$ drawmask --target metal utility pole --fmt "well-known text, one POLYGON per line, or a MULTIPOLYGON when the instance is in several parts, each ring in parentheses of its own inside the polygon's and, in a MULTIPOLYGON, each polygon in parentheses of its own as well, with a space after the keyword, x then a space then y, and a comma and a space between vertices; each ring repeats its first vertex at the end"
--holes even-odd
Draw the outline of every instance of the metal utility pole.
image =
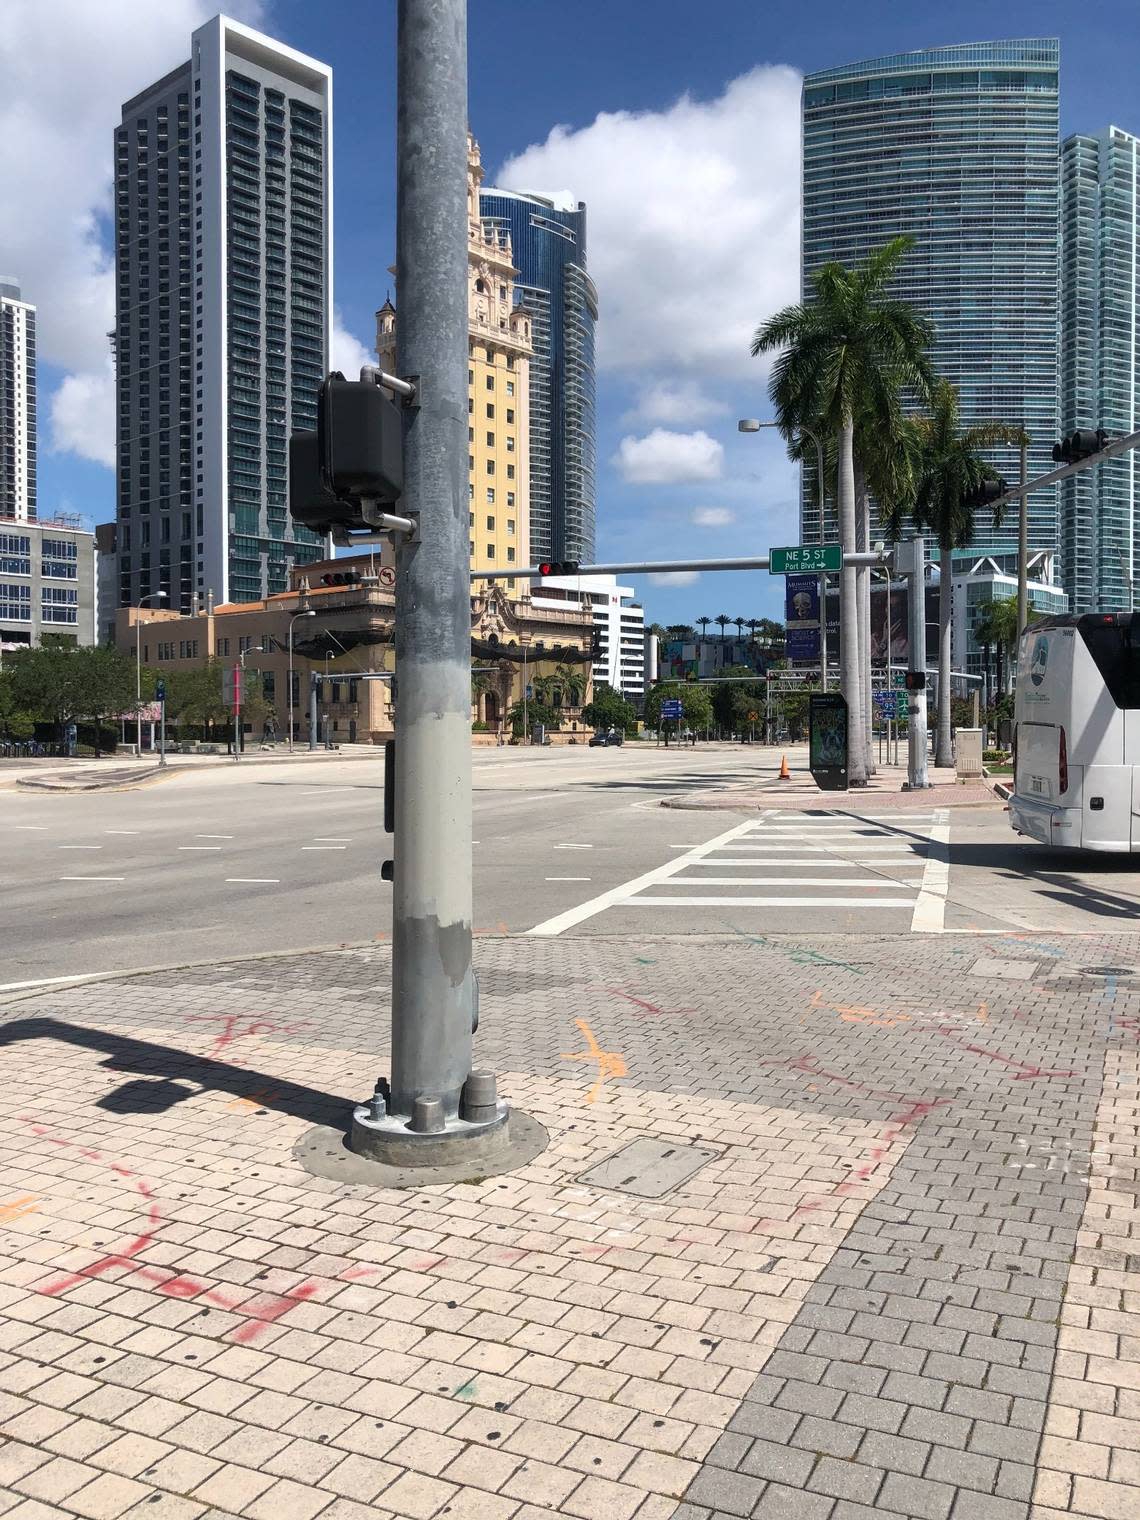
MULTIPOLYGON (((909 577, 908 614, 909 670, 926 677, 925 546, 922 537, 917 537, 908 543, 897 547, 899 567, 906 569, 909 577)), ((908 736, 908 789, 925 789, 929 785, 927 771, 927 696, 925 687, 910 693, 908 736)))
POLYGON ((399 0, 397 48, 397 345, 399 374, 416 388, 405 415, 403 511, 416 531, 397 540, 396 673, 400 693, 395 743, 391 1076, 354 1115, 352 1147, 368 1157, 404 1166, 476 1163, 509 1142, 508 1109, 498 1101, 494 1074, 472 1071, 473 1030, 477 1017, 477 990, 472 966, 471 627, 467 472, 468 382, 467 61, 466 0, 399 0))
POLYGON ((288 748, 291 753, 294 745, 294 702, 293 695, 294 673, 294 631, 295 623, 298 619, 315 617, 315 612, 310 609, 301 611, 291 616, 288 631, 288 748))
POLYGON ((1025 488, 1027 479, 1027 442, 1023 441, 1020 448, 1019 499, 1018 560, 1017 617, 1018 634, 1026 627, 1028 620, 1028 494, 1025 488))
POLYGON ((317 714, 318 704, 317 695, 318 683, 321 678, 316 672, 310 672, 309 711, 309 752, 315 751, 318 747, 318 725, 317 714))
MULTIPOLYGON (((141 759, 142 749, 141 684, 141 631, 142 621, 136 610, 136 715, 137 729, 136 756, 141 759)), ((154 600, 165 600, 168 592, 161 590, 140 599, 137 605, 138 611, 148 602, 154 600)))

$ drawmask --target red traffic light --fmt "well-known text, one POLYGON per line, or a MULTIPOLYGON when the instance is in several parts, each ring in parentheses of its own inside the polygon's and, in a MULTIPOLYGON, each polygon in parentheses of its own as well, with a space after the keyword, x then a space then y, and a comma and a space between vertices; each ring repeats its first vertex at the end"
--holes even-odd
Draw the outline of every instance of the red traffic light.
POLYGON ((579 570, 579 561, 563 561, 561 562, 541 562, 538 567, 539 574, 543 577, 576 575, 579 570))
POLYGON ((908 670, 905 674, 905 691, 921 691, 925 690, 927 682, 926 672, 912 671, 908 670))

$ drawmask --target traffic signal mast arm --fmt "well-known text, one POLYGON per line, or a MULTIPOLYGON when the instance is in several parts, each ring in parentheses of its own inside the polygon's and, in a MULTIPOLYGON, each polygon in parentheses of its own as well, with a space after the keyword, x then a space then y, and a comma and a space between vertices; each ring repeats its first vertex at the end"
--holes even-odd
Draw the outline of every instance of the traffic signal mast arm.
MULTIPOLYGON (((639 561, 592 564, 579 564, 573 574, 584 576, 603 574, 665 573, 675 571, 703 571, 766 570, 770 569, 770 554, 749 557, 695 560, 639 561)), ((470 571, 471 580, 489 580, 515 578, 543 579, 543 564, 528 567, 513 566, 508 569, 470 571)), ((842 557, 845 564, 879 566, 889 562, 889 550, 847 554, 842 557)), ((561 571, 552 572, 547 573, 565 574, 561 571)))
MULTIPOLYGON (((990 505, 998 508, 1017 502, 1023 493, 1029 494, 1140 446, 1140 430, 1108 441, 1101 448, 1034 479, 1027 480, 1023 488, 1020 484, 1010 487, 990 505)), ((1082 430, 1083 433, 1095 433, 1096 430, 1082 430)))

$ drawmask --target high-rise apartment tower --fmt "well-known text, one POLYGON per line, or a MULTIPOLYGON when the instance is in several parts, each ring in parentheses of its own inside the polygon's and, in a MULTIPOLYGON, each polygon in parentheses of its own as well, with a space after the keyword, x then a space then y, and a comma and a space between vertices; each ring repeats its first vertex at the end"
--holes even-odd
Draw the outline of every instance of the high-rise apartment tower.
MULTIPOLYGON (((1051 38, 964 44, 892 55, 809 74, 803 84, 803 277, 809 297, 811 274, 832 259, 850 266, 899 233, 916 239, 895 283, 895 291, 934 323, 934 367, 959 388, 963 423, 994 419, 1025 427, 1031 437, 1029 476, 1051 468, 1050 447, 1057 437, 1058 209, 1058 42, 1051 38)), ((1052 551, 1058 543, 1057 492, 1052 487, 1029 498, 1030 548, 1052 551)), ((1016 513, 996 532, 989 517, 979 513, 974 549, 1002 551, 1016 546, 1016 513)), ((805 543, 834 532, 805 494, 801 510, 805 543)), ((1017 449, 987 451, 995 466, 1010 480, 1017 479, 1017 449)))
POLYGON ((596 514, 596 428, 595 327, 598 315, 597 293, 586 269, 586 205, 580 202, 572 209, 560 208, 549 198, 489 187, 479 195, 481 218, 508 235, 516 270, 515 291, 530 320, 533 349, 530 367, 530 543, 533 558, 591 562, 595 556, 596 514))
POLYGON ((0 275, 0 519, 27 521, 36 518, 36 307, 22 299, 20 285, 11 277, 0 275))
MULTIPOLYGON (((1114 436, 1140 428, 1140 379, 1138 341, 1138 233, 1140 229, 1140 138, 1111 125, 1095 136, 1077 135, 1066 139, 1061 150, 1061 291, 1060 368, 1062 432, 1101 426, 1114 436)), ((1133 451, 1061 482, 1061 578, 1074 612, 1133 608, 1138 557, 1136 514, 1140 498, 1140 460, 1133 451)))
POLYGON ((324 542, 290 521, 287 492, 287 444, 291 430, 315 427, 316 393, 328 365, 332 303, 331 71, 327 66, 220 15, 193 32, 190 59, 126 103, 115 135, 117 311, 113 340, 117 364, 119 601, 126 606, 164 589, 170 607, 186 611, 212 591, 217 602, 252 600, 287 588, 289 566, 324 557, 324 542))

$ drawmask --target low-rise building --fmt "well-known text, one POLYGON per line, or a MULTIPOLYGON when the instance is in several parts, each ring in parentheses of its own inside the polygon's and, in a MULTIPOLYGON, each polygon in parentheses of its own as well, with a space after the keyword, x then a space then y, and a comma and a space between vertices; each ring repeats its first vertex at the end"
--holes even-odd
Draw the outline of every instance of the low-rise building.
POLYGON ((95 615, 95 536, 79 527, 77 518, 70 517, 30 522, 0 519, 0 648, 9 649, 41 645, 46 634, 73 644, 90 645, 96 642, 95 615))
MULTIPOLYGON (((310 690, 316 677, 316 738, 337 743, 378 743, 392 736, 395 719, 395 573, 378 555, 353 555, 293 569, 288 590, 255 601, 214 605, 188 616, 153 605, 117 609, 115 644, 150 668, 165 671, 194 669, 213 659, 226 670, 239 663, 264 697, 264 717, 244 731, 254 739, 287 737, 291 708, 295 739, 307 743, 310 736, 310 690)), ((527 596, 515 601, 497 586, 472 593, 472 720, 491 743, 509 734, 512 709, 538 690, 548 699, 556 695, 564 719, 554 739, 575 740, 583 730, 579 709, 589 700, 592 618, 583 608, 537 608, 527 596)))

